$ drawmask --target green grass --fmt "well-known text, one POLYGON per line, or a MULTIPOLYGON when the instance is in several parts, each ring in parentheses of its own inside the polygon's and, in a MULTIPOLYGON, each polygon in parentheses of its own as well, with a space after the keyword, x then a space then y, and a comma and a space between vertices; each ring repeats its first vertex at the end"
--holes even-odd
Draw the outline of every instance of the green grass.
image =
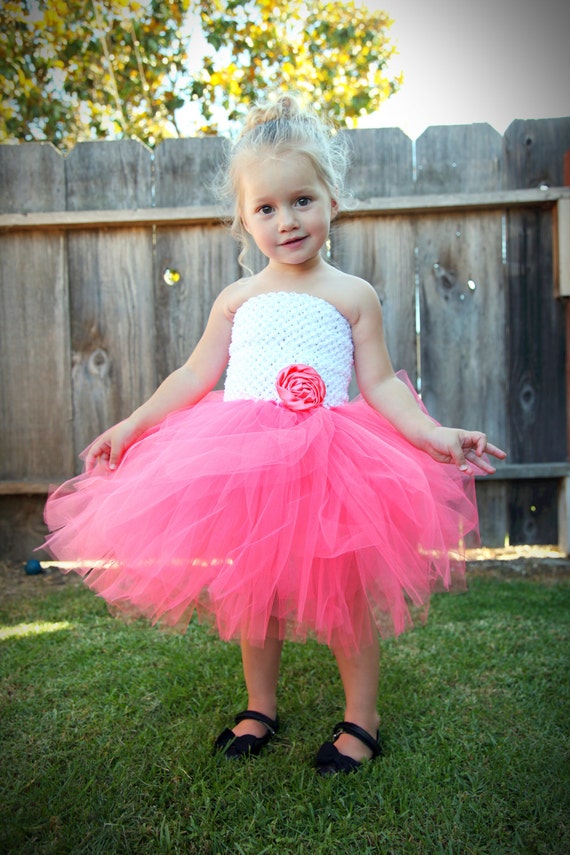
POLYGON ((184 637, 158 631, 140 622, 127 625, 109 616, 103 603, 78 586, 53 586, 36 597, 22 592, 0 611, 4 637, 0 640, 1 718, 0 853, 181 853, 253 855, 387 853, 398 855, 483 855, 487 853, 570 853, 570 774, 568 762, 570 701, 569 660, 570 586, 567 581, 545 584, 530 580, 472 578, 468 596, 436 596, 427 626, 383 644, 383 672, 380 708, 386 757, 345 778, 318 779, 312 768, 314 754, 342 713, 342 693, 330 651, 313 643, 285 646, 280 697, 281 733, 261 757, 235 765, 211 754, 212 741, 245 703, 238 647, 222 643, 197 624, 184 637))

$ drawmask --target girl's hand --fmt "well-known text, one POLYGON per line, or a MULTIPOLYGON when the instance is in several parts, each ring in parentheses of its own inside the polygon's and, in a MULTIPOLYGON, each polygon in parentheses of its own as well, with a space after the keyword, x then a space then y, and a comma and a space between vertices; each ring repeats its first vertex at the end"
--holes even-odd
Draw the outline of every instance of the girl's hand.
POLYGON ((496 471, 484 455, 490 455, 499 459, 503 459, 507 456, 504 451, 488 442, 485 434, 478 431, 470 431, 436 426, 430 434, 424 446, 424 450, 436 461, 444 463, 454 463, 460 470, 473 475, 473 470, 469 464, 470 463, 487 474, 491 474, 496 471))
POLYGON ((112 470, 116 469, 124 453, 141 434, 141 429, 136 427, 127 419, 110 428, 94 440, 87 450, 85 458, 85 468, 89 473, 98 463, 112 470))

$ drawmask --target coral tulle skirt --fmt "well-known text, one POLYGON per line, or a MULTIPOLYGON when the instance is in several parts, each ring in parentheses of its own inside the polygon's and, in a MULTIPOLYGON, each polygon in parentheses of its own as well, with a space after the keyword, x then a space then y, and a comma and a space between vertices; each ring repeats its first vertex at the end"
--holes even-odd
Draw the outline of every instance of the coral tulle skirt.
POLYGON ((268 401, 223 401, 222 393, 214 392, 194 407, 175 412, 133 444, 114 473, 100 466, 61 485, 48 499, 45 518, 51 532, 45 546, 56 559, 74 563, 88 586, 117 608, 184 629, 195 611, 212 622, 223 640, 246 638, 258 645, 270 634, 302 641, 309 636, 350 653, 371 640, 374 622, 382 635, 399 634, 426 613, 431 591, 463 585, 463 539, 478 528, 474 482, 455 467, 438 463, 409 443, 361 399, 333 409, 294 412, 268 401))

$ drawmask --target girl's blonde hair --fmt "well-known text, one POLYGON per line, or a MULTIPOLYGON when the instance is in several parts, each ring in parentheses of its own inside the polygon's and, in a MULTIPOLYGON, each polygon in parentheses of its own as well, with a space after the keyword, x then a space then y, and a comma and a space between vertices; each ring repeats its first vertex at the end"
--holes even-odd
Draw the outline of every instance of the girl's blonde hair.
POLYGON ((242 223, 240 207, 240 181, 243 169, 257 156, 269 149, 276 153, 290 152, 301 153, 307 156, 332 197, 340 203, 344 195, 344 182, 348 160, 348 149, 346 135, 337 132, 311 110, 302 107, 299 99, 295 95, 281 94, 269 101, 253 106, 247 115, 239 137, 229 151, 224 178, 221 183, 221 196, 231 202, 233 209, 233 218, 230 228, 232 234, 242 247, 237 261, 243 266, 249 246, 249 236, 242 223))

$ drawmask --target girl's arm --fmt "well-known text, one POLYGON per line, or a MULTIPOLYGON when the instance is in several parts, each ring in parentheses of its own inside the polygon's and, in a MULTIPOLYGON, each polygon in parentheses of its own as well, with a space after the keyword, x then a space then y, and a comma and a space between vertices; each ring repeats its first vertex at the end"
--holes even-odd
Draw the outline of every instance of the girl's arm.
POLYGON ((156 425, 171 412, 196 403, 215 386, 227 364, 232 325, 232 317, 228 310, 224 291, 214 303, 203 335, 186 363, 169 375, 146 402, 135 410, 129 417, 110 428, 98 437, 88 449, 85 460, 86 469, 90 470, 98 461, 115 470, 126 449, 148 429, 156 425))
POLYGON ((392 423, 397 430, 415 446, 425 451, 440 462, 455 463, 461 470, 472 472, 468 460, 487 473, 495 471, 483 455, 488 454, 500 459, 506 457, 505 452, 488 442, 485 433, 439 426, 421 410, 411 392, 395 375, 386 346, 383 330, 381 306, 374 290, 364 282, 357 286, 357 305, 356 320, 352 328, 355 351, 355 370, 359 388, 366 401, 392 423))

